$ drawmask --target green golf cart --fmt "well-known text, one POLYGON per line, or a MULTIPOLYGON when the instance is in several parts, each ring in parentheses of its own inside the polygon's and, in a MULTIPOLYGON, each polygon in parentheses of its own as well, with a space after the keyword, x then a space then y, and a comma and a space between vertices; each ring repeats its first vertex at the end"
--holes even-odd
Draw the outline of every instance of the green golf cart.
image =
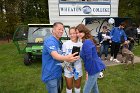
MULTIPOLYGON (((43 42, 45 38, 49 37, 52 33, 52 29, 53 25, 49 24, 27 24, 29 25, 24 25, 18 26, 18 27, 15 32, 13 38, 13 43, 16 45, 17 49, 20 54, 24 54, 24 64, 26 65, 30 65, 33 61, 33 60, 37 58, 41 58, 43 46, 43 42)), ((68 38, 67 31, 69 30, 69 26, 65 26, 65 31, 61 39, 62 43, 64 40, 68 40, 68 38)))

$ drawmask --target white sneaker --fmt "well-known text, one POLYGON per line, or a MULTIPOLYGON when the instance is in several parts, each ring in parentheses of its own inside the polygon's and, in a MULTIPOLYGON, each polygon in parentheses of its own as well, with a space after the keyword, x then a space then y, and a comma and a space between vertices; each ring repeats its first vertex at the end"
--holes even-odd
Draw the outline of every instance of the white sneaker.
POLYGON ((113 57, 112 58, 111 56, 110 61, 113 61, 113 57))
POLYGON ((120 63, 120 61, 116 59, 112 60, 117 63, 120 63))

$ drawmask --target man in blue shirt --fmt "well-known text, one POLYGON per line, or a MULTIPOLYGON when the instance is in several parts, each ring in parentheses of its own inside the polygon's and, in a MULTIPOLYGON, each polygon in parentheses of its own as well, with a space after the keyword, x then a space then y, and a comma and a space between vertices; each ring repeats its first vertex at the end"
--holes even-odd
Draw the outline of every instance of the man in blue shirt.
POLYGON ((120 44, 123 42, 121 42, 121 38, 123 35, 124 43, 127 43, 127 38, 125 33, 123 29, 125 26, 125 25, 126 24, 122 23, 118 26, 120 27, 115 27, 112 29, 110 34, 111 38, 111 56, 110 61, 113 61, 119 63, 120 61, 116 59, 118 53, 120 48, 120 44))
POLYGON ((64 31, 64 26, 61 22, 58 22, 54 23, 52 32, 52 36, 51 36, 46 39, 45 39, 43 47, 42 58, 42 80, 45 84, 46 82, 46 87, 48 91, 48 93, 58 93, 58 89, 61 81, 62 71, 62 67, 59 65, 58 64, 64 61, 70 62, 74 62, 79 59, 79 56, 76 56, 74 57, 75 54, 78 54, 76 53, 65 56, 62 55, 61 46, 61 44, 59 40, 62 36, 64 31))

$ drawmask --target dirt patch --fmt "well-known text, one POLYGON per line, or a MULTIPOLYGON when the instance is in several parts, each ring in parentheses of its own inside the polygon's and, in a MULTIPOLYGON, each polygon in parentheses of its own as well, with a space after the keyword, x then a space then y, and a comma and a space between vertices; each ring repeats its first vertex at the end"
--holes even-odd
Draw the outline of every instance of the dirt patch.
POLYGON ((12 42, 10 41, 12 40, 7 41, 9 40, 0 40, 0 45, 8 43, 12 42))

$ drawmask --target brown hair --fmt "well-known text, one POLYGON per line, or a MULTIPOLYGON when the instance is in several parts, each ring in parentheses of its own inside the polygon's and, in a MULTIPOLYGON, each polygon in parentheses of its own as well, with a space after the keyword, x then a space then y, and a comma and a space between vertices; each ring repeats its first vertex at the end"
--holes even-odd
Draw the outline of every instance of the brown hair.
POLYGON ((107 29, 107 26, 103 26, 103 29, 107 29))
POLYGON ((123 22, 119 24, 121 25, 119 26, 121 26, 125 27, 126 25, 127 24, 123 22))
POLYGON ((84 42, 85 39, 89 39, 92 40, 95 45, 97 44, 97 42, 93 37, 91 34, 91 31, 87 28, 86 27, 84 24, 80 24, 75 28, 81 33, 85 33, 85 36, 82 38, 84 42))

